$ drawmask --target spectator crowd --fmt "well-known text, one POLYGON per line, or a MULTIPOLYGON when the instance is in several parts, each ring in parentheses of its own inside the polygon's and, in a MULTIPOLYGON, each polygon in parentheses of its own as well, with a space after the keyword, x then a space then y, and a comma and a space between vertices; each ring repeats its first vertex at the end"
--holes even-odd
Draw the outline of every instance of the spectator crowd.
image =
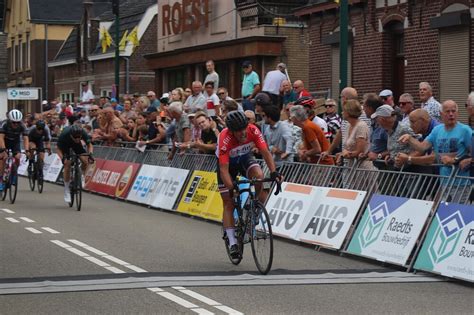
POLYGON ((168 146, 171 156, 188 152, 214 154, 219 134, 225 127, 225 118, 228 112, 235 110, 244 111, 249 121, 261 130, 278 166, 285 162, 298 162, 334 165, 346 160, 350 163, 358 162, 361 168, 400 170, 438 174, 445 174, 452 165, 459 166, 461 175, 469 175, 472 160, 474 115, 474 92, 469 93, 465 104, 457 104, 451 100, 444 100, 441 104, 433 95, 433 90, 428 82, 419 82, 419 96, 403 93, 397 101, 389 89, 361 95, 351 86, 340 91, 339 99, 342 109, 342 115, 338 115, 338 100, 329 98, 315 98, 306 88, 302 80, 289 81, 285 63, 278 64, 275 70, 269 71, 262 82, 249 60, 242 63, 243 76, 241 95, 230 95, 227 89, 219 84, 219 75, 215 70, 213 60, 205 62, 208 74, 203 82, 195 81, 188 87, 178 87, 158 97, 154 91, 149 91, 144 95, 137 93, 118 99, 104 96, 96 99, 85 83, 80 102, 73 104, 67 99, 63 103, 43 101, 43 114, 26 114, 26 125, 32 125, 37 119, 43 119, 49 126, 53 137, 58 136, 64 127, 73 124, 80 124, 87 130, 93 142, 111 146, 118 146, 132 143, 139 149, 153 149, 158 144, 168 146), (458 122, 459 106, 466 106, 469 116, 469 125, 458 122), (439 168, 432 164, 443 164, 439 168))

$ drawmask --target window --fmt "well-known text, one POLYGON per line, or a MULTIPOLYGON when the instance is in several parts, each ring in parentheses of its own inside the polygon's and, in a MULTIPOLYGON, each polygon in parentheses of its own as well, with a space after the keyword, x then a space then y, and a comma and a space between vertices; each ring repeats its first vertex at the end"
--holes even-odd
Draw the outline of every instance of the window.
POLYGON ((30 58, 31 54, 30 41, 30 33, 26 33, 25 44, 24 62, 24 66, 26 69, 30 69, 30 58))
POLYGON ((19 60, 20 50, 20 45, 16 45, 15 48, 15 67, 14 72, 19 71, 20 67, 19 69, 20 62, 19 60))
MULTIPOLYGON (((215 71, 218 73, 219 77, 219 87, 215 87, 216 89, 220 87, 224 87, 229 88, 229 63, 227 62, 221 62, 219 63, 215 63, 215 71)), ((205 84, 204 80, 208 74, 205 64, 204 65, 200 67, 201 72, 200 78, 201 76, 202 80, 203 85, 205 84)))
POLYGON ((184 68, 180 68, 178 69, 170 70, 166 71, 167 87, 168 88, 164 90, 171 90, 176 88, 179 87, 185 88, 185 74, 186 72, 184 68))
POLYGON ((71 101, 73 104, 74 100, 74 93, 70 91, 60 92, 60 99, 63 103, 67 100, 71 101))
POLYGON ((100 91, 100 96, 103 97, 111 97, 112 95, 112 89, 106 88, 102 88, 100 91))
POLYGON ((18 70, 21 71, 23 70, 23 48, 22 39, 23 38, 19 37, 18 48, 18 70))
POLYGON ((15 41, 13 37, 11 40, 10 58, 10 63, 11 69, 10 69, 13 74, 15 71, 15 64, 16 66, 15 57, 15 41))

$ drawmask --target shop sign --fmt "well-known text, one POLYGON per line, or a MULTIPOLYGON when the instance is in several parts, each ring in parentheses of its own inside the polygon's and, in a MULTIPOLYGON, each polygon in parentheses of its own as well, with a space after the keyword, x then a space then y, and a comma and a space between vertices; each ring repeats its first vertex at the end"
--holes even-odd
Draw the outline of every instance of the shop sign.
POLYGON ((164 4, 161 8, 162 32, 162 36, 176 35, 190 31, 195 31, 204 26, 207 28, 209 23, 209 0, 181 0, 183 1, 178 1, 173 4, 164 4))

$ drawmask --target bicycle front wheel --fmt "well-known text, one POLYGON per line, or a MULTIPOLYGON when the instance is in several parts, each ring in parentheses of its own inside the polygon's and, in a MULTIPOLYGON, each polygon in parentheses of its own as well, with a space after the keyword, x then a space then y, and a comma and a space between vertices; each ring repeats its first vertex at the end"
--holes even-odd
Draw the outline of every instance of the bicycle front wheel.
POLYGON ((252 252, 256 266, 261 274, 267 274, 271 268, 273 260, 273 238, 272 231, 268 214, 264 206, 260 202, 256 202, 253 211, 251 211, 250 233, 252 252))
POLYGON ((28 166, 28 178, 29 186, 32 192, 35 188, 35 176, 36 170, 32 162, 28 166))
MULTIPOLYGON (((82 185, 81 170, 78 166, 75 172, 74 181, 75 191, 76 207, 77 211, 80 211, 81 210, 82 202, 82 185)), ((72 198, 73 200, 74 196, 71 196, 72 198)))
POLYGON ((12 169, 12 173, 11 171, 9 182, 10 182, 9 186, 9 195, 10 203, 12 204, 15 202, 17 194, 18 180, 16 166, 13 166, 12 169))

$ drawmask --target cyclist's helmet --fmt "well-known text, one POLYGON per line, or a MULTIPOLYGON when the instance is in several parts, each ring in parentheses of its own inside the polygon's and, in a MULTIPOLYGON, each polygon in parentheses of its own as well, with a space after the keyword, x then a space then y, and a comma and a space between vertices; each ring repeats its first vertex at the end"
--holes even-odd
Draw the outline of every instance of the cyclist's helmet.
POLYGON ((36 129, 39 130, 44 130, 45 128, 45 122, 42 120, 38 120, 36 123, 36 129))
POLYGON ((22 115, 21 111, 20 111, 16 109, 12 109, 8 114, 9 121, 10 120, 14 122, 21 122, 23 118, 23 113, 22 115))
POLYGON ((230 131, 239 131, 247 128, 248 122, 248 120, 244 113, 236 110, 237 111, 232 111, 227 114, 225 122, 227 127, 230 131))
POLYGON ((75 137, 82 136, 83 132, 83 130, 81 126, 76 124, 73 124, 70 128, 70 133, 72 137, 75 137))
POLYGON ((304 96, 297 99, 294 103, 294 105, 300 105, 304 106, 313 107, 314 105, 314 101, 312 97, 308 96, 304 96))

